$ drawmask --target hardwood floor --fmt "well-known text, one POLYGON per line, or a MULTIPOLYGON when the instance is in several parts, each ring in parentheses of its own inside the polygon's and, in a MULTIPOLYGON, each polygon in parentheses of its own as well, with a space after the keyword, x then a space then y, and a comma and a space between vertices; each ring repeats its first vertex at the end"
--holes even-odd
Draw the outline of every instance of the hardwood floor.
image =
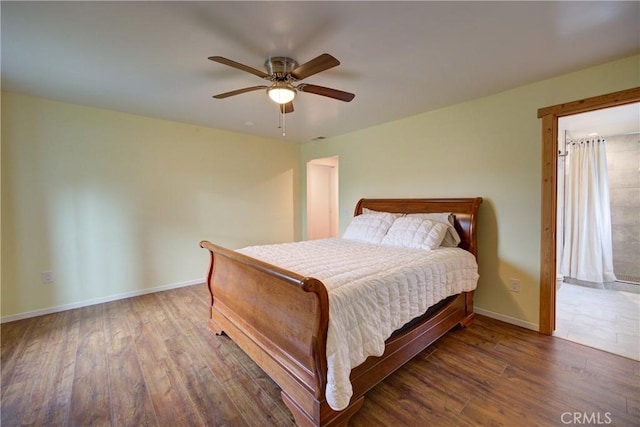
MULTIPOLYGON (((293 426, 293 419, 280 398, 278 387, 226 336, 216 336, 207 329, 209 295, 204 285, 197 285, 0 325, 1 329, 1 426, 293 426)), ((640 423, 640 362, 479 316, 471 327, 450 332, 368 393, 363 408, 352 419, 351 426, 539 426, 589 425, 636 426, 640 423)))

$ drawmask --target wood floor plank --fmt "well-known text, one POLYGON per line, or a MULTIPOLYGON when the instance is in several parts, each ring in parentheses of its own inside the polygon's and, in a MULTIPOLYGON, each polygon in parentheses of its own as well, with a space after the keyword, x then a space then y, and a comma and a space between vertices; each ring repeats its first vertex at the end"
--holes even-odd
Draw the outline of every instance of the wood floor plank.
POLYGON ((175 334, 169 323, 164 321, 166 317, 156 311, 157 305, 154 295, 145 295, 145 296, 132 299, 132 309, 128 314, 128 319, 132 332, 143 374, 147 382, 156 415, 162 424, 198 426, 204 426, 206 423, 189 397, 180 378, 179 373, 170 357, 165 342, 165 331, 171 336, 175 334), (161 329, 154 321, 158 319, 163 319, 161 329))
POLYGON ((109 381, 105 342, 104 325, 104 305, 95 305, 80 309, 80 318, 78 348, 75 357, 75 371, 71 397, 71 405, 69 419, 70 425, 109 425, 111 418, 111 403, 109 391, 109 381))
POLYGON ((241 367, 245 374, 235 378, 241 380, 244 388, 252 389, 254 396, 259 397, 259 400, 254 399, 244 402, 246 408, 258 408, 259 412, 271 414, 269 421, 278 426, 289 426, 293 421, 292 414, 281 406, 281 390, 273 380, 239 348, 234 343, 233 350, 234 362, 241 367), (256 405, 257 401, 261 404, 256 405))
MULTIPOLYGON (((32 319, 28 324, 22 339, 24 343, 11 343, 11 345, 17 345, 18 349, 12 356, 8 362, 10 371, 4 371, 3 377, 2 418, 4 426, 11 423, 24 424, 37 424, 37 419, 44 417, 48 410, 47 406, 49 401, 48 394, 54 391, 52 387, 59 385, 52 379, 58 375, 64 378, 64 371, 53 369, 62 362, 58 351, 60 347, 55 345, 61 335, 59 329, 65 330, 60 324, 60 320, 67 316, 62 313, 56 313, 32 319), (13 394, 5 397, 4 392, 13 394)), ((68 360, 75 361, 75 355, 68 360)))
MULTIPOLYGON (((401 400, 410 400, 413 404, 417 405, 417 411, 425 424, 423 425, 441 425, 453 422, 458 425, 464 424, 456 414, 460 414, 463 409, 469 401, 468 397, 454 394, 449 392, 440 387, 428 376, 419 375, 419 371, 416 366, 410 366, 409 369, 400 369, 388 378, 385 382, 396 390, 401 397, 401 400)), ((402 408, 405 410, 410 410, 410 408, 402 408)))
POLYGON ((233 400, 228 394, 203 360, 199 357, 199 353, 187 351, 193 347, 188 336, 171 338, 167 343, 170 354, 179 371, 190 398, 194 403, 198 411, 206 421, 207 425, 243 425, 247 422, 233 400))
POLYGON ((209 316, 209 307, 206 302, 202 299, 202 292, 198 293, 191 292, 191 286, 177 289, 172 292, 160 292, 156 294, 159 301, 163 306, 166 312, 171 313, 174 321, 180 329, 181 334, 185 334, 190 335, 193 328, 203 324, 202 319, 207 319, 209 316))
POLYGON ((583 369, 586 365, 587 353, 574 344, 550 336, 541 335, 536 332, 517 327, 505 328, 503 322, 480 316, 478 322, 467 332, 472 335, 477 334, 493 341, 496 346, 499 345, 515 350, 519 354, 532 354, 539 358, 540 363, 545 364, 563 364, 574 366, 579 369, 583 369), (568 346, 564 344, 573 344, 568 346))
MULTIPOLYGON (((620 395, 614 392, 606 393, 596 382, 589 388, 584 388, 584 369, 576 369, 574 363, 545 363, 544 359, 547 354, 544 349, 538 349, 538 353, 507 348, 500 344, 494 348, 493 354, 512 363, 505 371, 503 376, 511 382, 517 381, 504 391, 505 382, 498 383, 497 387, 492 391, 492 395, 503 395, 504 401, 516 399, 516 406, 527 407, 534 413, 544 414, 545 420, 538 421, 543 425, 558 425, 561 414, 567 411, 578 411, 584 413, 608 413, 616 419, 616 425, 636 425, 639 419, 627 417, 621 409, 622 400, 620 395), (530 396, 545 396, 544 400, 534 399, 530 396), (520 394, 525 394, 519 400, 515 398, 520 394)), ((627 385, 633 389, 638 390, 637 385, 627 381, 627 385)), ((474 413, 474 417, 479 416, 478 412, 474 413)), ((606 377, 602 377, 601 381, 606 381, 606 377)), ((577 365, 585 365, 582 361, 577 365)), ((473 404, 468 408, 474 408, 473 404)), ((472 410, 466 409, 467 413, 472 410)))
POLYGON ((26 397, 30 395, 31 383, 23 382, 14 382, 3 387, 2 402, 0 413, 0 425, 5 426, 17 426, 22 425, 22 420, 27 414, 28 409, 26 397))
POLYGON ((410 374, 420 378, 426 390, 429 390, 429 394, 438 393, 446 397, 446 408, 455 412, 460 413, 464 407, 475 394, 465 381, 453 381, 449 369, 440 367, 434 368, 434 360, 427 361, 419 356, 419 358, 410 362, 411 364, 406 371, 410 374))
POLYGON ((468 405, 463 409, 463 414, 466 419, 471 419, 475 421, 477 426, 526 426, 530 427, 539 426, 545 426, 550 425, 545 422, 541 422, 536 414, 532 411, 522 411, 518 409, 513 409, 508 401, 497 401, 490 397, 476 397, 470 401, 468 405))
POLYGON ((2 382, 3 386, 14 383, 28 382, 31 378, 34 370, 37 370, 42 362, 41 354, 44 352, 47 340, 47 332, 50 326, 49 315, 31 319, 25 331, 23 340, 18 343, 2 343, 2 345, 16 345, 16 349, 11 356, 6 362, 6 368, 4 358, 2 364, 7 371, 3 373, 2 382))
POLYGON ((17 366, 28 342, 30 341, 26 336, 34 326, 41 319, 31 318, 18 321, 10 322, 0 325, 0 343, 3 343, 0 347, 0 359, 2 363, 0 367, 0 371, 2 390, 3 395, 6 388, 12 381, 13 376, 17 373, 17 366))
POLYGON ((109 382, 112 410, 112 424, 117 425, 125 425, 148 426, 158 425, 158 422, 146 381, 142 373, 134 340, 127 319, 130 308, 130 300, 121 300, 108 303, 105 307, 106 325, 105 324, 109 382))
POLYGON ((640 393, 636 393, 631 395, 627 396, 627 404, 626 413, 630 415, 636 419, 636 420, 640 420, 640 393))
MULTIPOLYGON (((191 330, 195 336, 191 340, 193 345, 198 346, 202 345, 202 335, 206 335, 209 340, 219 340, 223 345, 217 348, 220 352, 218 360, 223 360, 231 362, 222 367, 218 363, 214 368, 221 386, 224 388, 237 409, 247 421, 249 425, 291 425, 292 419, 290 413, 282 410, 280 402, 280 390, 269 377, 232 342, 225 336, 216 337, 208 329, 202 328, 205 324, 201 321, 186 321, 194 315, 192 309, 188 313, 183 309, 201 301, 202 316, 208 316, 208 305, 204 304, 201 298, 195 300, 193 295, 189 295, 182 289, 174 293, 177 298, 169 298, 166 293, 159 293, 157 297, 174 313, 177 324, 181 324, 184 331, 191 330), (251 399, 244 398, 245 393, 234 393, 237 388, 241 390, 252 389, 251 399)), ((205 354, 210 353, 210 349, 199 347, 205 354)), ((205 287, 202 291, 209 292, 205 287)))
MULTIPOLYGON (((280 398, 280 389, 230 338, 213 334, 207 327, 209 296, 206 286, 201 284, 1 325, 1 421, 3 427, 30 425, 65 426, 169 426, 294 426, 293 417, 280 398)), ((440 427, 511 426, 562 426, 562 413, 609 414, 615 427, 638 426, 640 422, 640 363, 477 315, 474 324, 467 328, 456 328, 368 392, 362 408, 351 420, 351 427, 374 427, 427 425, 440 427)))
POLYGON ((210 367, 239 410, 248 421, 249 425, 260 424, 258 425, 290 426, 294 425, 292 416, 280 399, 279 389, 241 349, 226 336, 217 336, 207 329, 197 327, 196 331, 204 341, 198 341, 196 345, 201 348, 202 343, 208 343, 208 348, 214 350, 214 354, 207 360, 210 367), (260 374, 265 380, 255 380, 260 374))
MULTIPOLYGON (((403 426, 444 426, 469 427, 478 425, 466 420, 457 413, 446 408, 441 401, 433 396, 430 391, 425 389, 412 391, 407 391, 405 386, 393 381, 389 382, 385 381, 370 391, 365 399, 365 405, 371 408, 371 412, 359 411, 352 419, 352 424, 356 426, 366 426, 375 420, 386 426, 392 425, 403 426)), ((391 378, 395 377, 394 373, 391 378)))
POLYGON ((76 355, 79 341, 79 314, 76 310, 58 313, 50 317, 51 326, 42 368, 36 388, 32 391, 31 408, 29 416, 23 420, 25 424, 42 425, 64 425, 68 420, 70 408, 70 400, 75 374, 76 355))
MULTIPOLYGON (((366 398, 382 409, 384 414, 382 419, 387 419, 391 417, 395 420, 397 425, 424 425, 425 421, 415 419, 426 412, 421 410, 410 400, 406 399, 402 391, 394 387, 384 384, 379 387, 376 393, 366 398)), ((360 414, 356 413, 354 417, 354 423, 358 419, 360 414)))
POLYGON ((495 354, 484 351, 466 342, 459 342, 457 343, 452 340, 444 340, 438 343, 437 351, 455 353, 461 358, 460 363, 472 366, 476 368, 485 370, 490 373, 497 375, 500 375, 508 365, 508 362, 502 358, 496 357, 495 354))
MULTIPOLYGON (((538 358, 525 355, 520 355, 518 366, 511 366, 506 370, 505 377, 522 380, 526 384, 538 384, 541 388, 557 391, 557 395, 552 397, 563 402, 568 406, 577 408, 596 405, 591 394, 591 389, 583 387, 586 381, 590 381, 585 370, 577 370, 561 364, 551 365, 547 370, 553 374, 548 376, 548 380, 540 374, 540 362, 538 358), (571 400, 565 397, 571 395, 571 400)), ((604 411, 608 409, 624 410, 626 401, 623 395, 613 390, 605 393, 607 387, 597 382, 591 385, 602 393, 598 400, 596 409, 604 411)), ((513 350, 500 347, 505 353, 513 350)))

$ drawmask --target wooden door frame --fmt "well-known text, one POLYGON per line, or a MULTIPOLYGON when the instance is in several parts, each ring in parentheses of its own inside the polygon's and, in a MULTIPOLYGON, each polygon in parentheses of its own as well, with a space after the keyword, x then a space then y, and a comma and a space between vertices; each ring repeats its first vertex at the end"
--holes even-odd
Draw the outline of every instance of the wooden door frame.
POLYGON ((622 91, 543 108, 538 110, 538 118, 542 119, 542 196, 541 219, 540 287, 539 326, 539 332, 550 336, 555 329, 556 299, 556 231, 558 146, 558 119, 561 117, 613 107, 632 103, 640 102, 640 86, 622 91))

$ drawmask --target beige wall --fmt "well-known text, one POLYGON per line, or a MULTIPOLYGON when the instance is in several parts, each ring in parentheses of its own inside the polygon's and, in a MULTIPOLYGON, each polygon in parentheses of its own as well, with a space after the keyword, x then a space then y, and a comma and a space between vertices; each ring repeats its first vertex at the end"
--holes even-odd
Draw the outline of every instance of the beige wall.
POLYGON ((299 146, 295 144, 41 99, 9 93, 2 93, 2 263, 1 314, 3 318, 176 284, 205 278, 209 255, 197 245, 203 238, 234 248, 251 243, 289 241, 299 238, 299 146), (55 284, 43 284, 41 275, 46 269, 54 272, 55 284))
POLYGON ((541 124, 537 117, 538 108, 640 86, 639 55, 629 58, 408 118, 333 138, 305 144, 302 148, 302 163, 319 157, 339 156, 340 227, 343 231, 350 219, 356 201, 362 197, 431 197, 480 196, 484 198, 479 220, 479 256, 481 277, 475 303, 480 312, 536 329, 538 324, 539 294, 541 167, 541 124), (514 293, 507 290, 510 277, 521 280, 521 293, 514 293))

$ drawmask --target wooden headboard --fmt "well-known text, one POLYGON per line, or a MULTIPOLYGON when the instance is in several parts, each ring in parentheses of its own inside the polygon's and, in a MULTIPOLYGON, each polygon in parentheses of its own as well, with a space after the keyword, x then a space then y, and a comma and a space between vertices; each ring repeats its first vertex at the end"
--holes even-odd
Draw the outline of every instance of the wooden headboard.
POLYGON ((477 257, 477 241, 476 230, 478 209, 483 200, 479 197, 474 198, 405 199, 360 199, 356 205, 354 216, 362 214, 363 208, 379 211, 395 213, 453 213, 455 217, 455 227, 461 239, 460 247, 472 253, 477 257))

